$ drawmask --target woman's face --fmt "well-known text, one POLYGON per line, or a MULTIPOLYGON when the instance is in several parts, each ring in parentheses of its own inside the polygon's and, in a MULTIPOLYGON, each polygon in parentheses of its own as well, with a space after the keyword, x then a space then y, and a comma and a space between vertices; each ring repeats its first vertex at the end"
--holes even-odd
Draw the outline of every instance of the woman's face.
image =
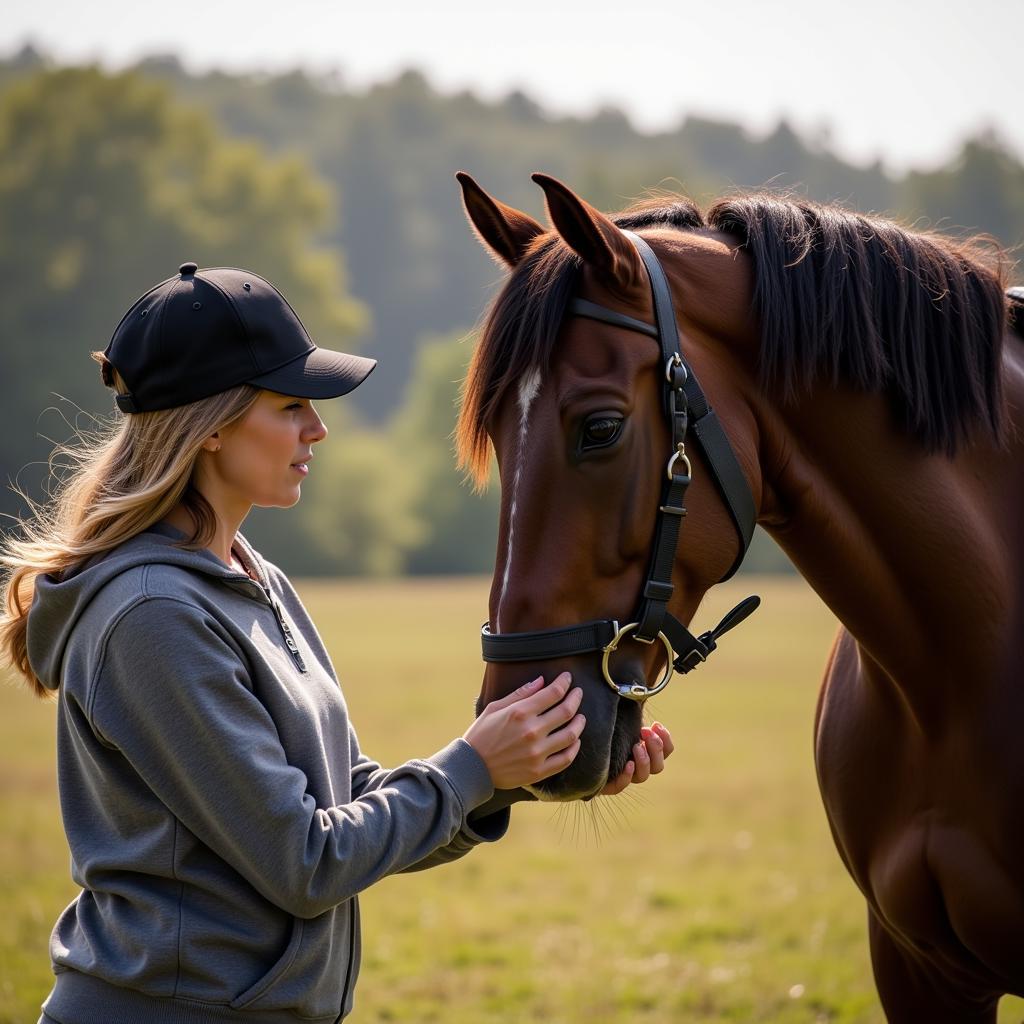
POLYGON ((309 399, 291 397, 263 389, 253 405, 241 420, 218 433, 220 448, 206 459, 204 483, 212 487, 221 500, 233 506, 290 507, 299 501, 302 482, 309 473, 308 461, 312 456, 312 446, 326 437, 327 430, 309 399))

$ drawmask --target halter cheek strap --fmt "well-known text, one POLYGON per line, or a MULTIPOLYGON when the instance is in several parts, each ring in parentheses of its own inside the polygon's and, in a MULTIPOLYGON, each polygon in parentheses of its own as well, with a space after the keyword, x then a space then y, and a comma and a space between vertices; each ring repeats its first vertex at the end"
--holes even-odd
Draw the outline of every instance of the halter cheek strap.
POLYGON ((685 449, 686 439, 693 438, 704 453, 717 488, 722 495, 739 536, 739 551, 724 579, 732 577, 749 547, 756 519, 755 503, 731 445, 680 348, 677 323, 667 278, 653 250, 639 235, 626 231, 645 265, 651 285, 656 324, 652 325, 585 299, 573 298, 566 312, 641 333, 658 340, 663 361, 662 406, 670 427, 672 447, 662 488, 649 566, 634 621, 621 627, 616 620, 598 620, 561 628, 520 633, 493 634, 485 623, 481 635, 484 661, 499 662, 554 660, 600 650, 604 678, 622 697, 641 701, 664 689, 675 670, 685 674, 703 662, 716 647, 718 638, 745 619, 760 603, 758 596, 748 597, 725 616, 715 628, 696 637, 666 609, 674 591, 672 578, 681 524, 686 515, 685 494, 691 480, 691 465, 685 449), (653 688, 635 683, 616 683, 610 671, 609 658, 628 636, 645 644, 661 640, 669 656, 664 676, 653 688))
POLYGON ((646 268, 654 299, 656 327, 583 298, 572 298, 566 312, 644 334, 658 341, 667 375, 662 389, 664 411, 672 423, 673 451, 690 429, 693 438, 704 452, 715 483, 724 500, 740 539, 740 546, 733 564, 720 582, 730 579, 739 567, 750 545, 756 521, 756 506, 745 477, 726 434, 705 395, 692 368, 682 354, 670 288, 662 267, 651 247, 640 235, 624 231, 636 247, 646 268))

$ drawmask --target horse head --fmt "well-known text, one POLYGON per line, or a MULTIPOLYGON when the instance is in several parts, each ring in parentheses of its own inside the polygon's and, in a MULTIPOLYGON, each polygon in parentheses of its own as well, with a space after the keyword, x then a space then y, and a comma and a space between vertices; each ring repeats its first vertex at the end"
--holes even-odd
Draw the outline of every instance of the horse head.
POLYGON ((757 428, 751 405, 756 385, 741 347, 757 348, 750 313, 749 270, 734 240, 705 228, 689 203, 643 204, 613 221, 556 180, 536 174, 555 231, 487 195, 468 175, 460 174, 466 210, 477 236, 510 274, 490 309, 466 381, 458 434, 461 460, 482 482, 494 449, 502 491, 497 560, 488 602, 492 650, 508 637, 514 651, 508 661, 497 653, 485 669, 478 709, 541 672, 548 679, 567 669, 584 692, 581 708, 587 719, 581 752, 571 766, 533 789, 544 800, 590 798, 622 771, 640 734, 645 696, 670 674, 674 655, 659 620, 642 643, 643 624, 629 632, 638 601, 657 598, 682 635, 705 592, 735 568, 752 531, 758 493, 757 428), (733 489, 746 492, 745 525, 720 485, 704 448, 673 435, 675 397, 665 391, 676 373, 679 401, 685 405, 682 365, 700 380, 716 404, 732 460, 733 489), (633 231, 640 232, 664 266, 684 361, 667 362, 658 335, 654 274, 633 231), (606 623, 603 644, 616 632, 612 653, 591 647, 578 653, 569 629, 550 639, 566 623, 606 623), (680 543, 658 543, 662 529, 681 530, 680 543), (651 578, 658 560, 661 582, 651 578))

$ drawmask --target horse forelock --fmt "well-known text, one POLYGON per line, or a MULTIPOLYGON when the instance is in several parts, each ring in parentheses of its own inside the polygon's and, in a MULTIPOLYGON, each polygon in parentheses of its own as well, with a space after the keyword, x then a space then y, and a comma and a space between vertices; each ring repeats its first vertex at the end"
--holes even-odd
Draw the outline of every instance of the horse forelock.
POLYGON ((502 403, 510 396, 522 397, 521 386, 535 373, 543 373, 549 365, 551 353, 567 303, 575 289, 581 261, 557 235, 551 234, 538 239, 513 271, 484 316, 478 343, 464 384, 456 440, 460 466, 468 471, 480 488, 487 480, 490 447, 487 430, 502 403))

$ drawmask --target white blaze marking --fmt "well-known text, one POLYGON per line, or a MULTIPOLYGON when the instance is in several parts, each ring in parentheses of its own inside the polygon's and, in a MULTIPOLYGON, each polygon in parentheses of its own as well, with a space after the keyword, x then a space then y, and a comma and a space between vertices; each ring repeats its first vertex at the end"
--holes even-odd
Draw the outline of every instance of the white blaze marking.
POLYGON ((510 510, 506 559, 501 594, 499 601, 495 631, 500 633, 500 609, 507 592, 512 556, 518 491, 524 458, 529 422, 530 409, 539 391, 541 383, 541 376, 539 368, 534 368, 521 380, 518 397, 520 416, 515 475, 513 481, 511 506, 510 510))

